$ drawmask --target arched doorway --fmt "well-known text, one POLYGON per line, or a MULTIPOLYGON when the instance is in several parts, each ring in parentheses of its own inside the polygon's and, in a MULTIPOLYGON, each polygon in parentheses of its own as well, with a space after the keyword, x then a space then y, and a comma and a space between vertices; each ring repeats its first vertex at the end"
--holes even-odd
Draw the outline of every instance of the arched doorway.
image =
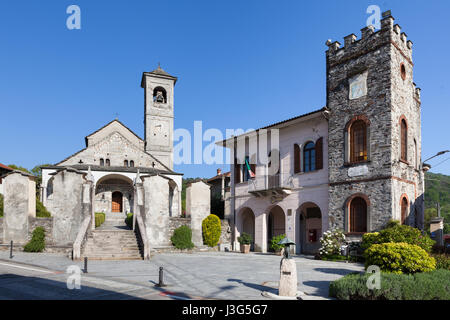
POLYGON ((363 197, 357 196, 350 200, 349 207, 348 230, 348 232, 353 233, 363 233, 367 232, 367 223, 368 219, 367 214, 367 202, 363 197))
POLYGON ((116 174, 103 176, 96 184, 95 203, 95 212, 109 212, 122 213, 133 212, 134 193, 133 182, 127 177, 116 174))
POLYGON ((123 208, 123 195, 121 192, 117 191, 116 191, 112 193, 112 202, 111 204, 112 212, 122 212, 123 208))
POLYGON ((245 233, 249 234, 252 238, 252 241, 250 249, 252 251, 256 250, 255 249, 254 242, 255 244, 255 216, 253 212, 250 208, 243 208, 240 213, 239 216, 238 230, 240 234, 245 233))
POLYGON ((317 252, 320 247, 320 240, 322 233, 322 216, 320 208, 316 204, 311 202, 308 202, 301 205, 297 211, 296 222, 296 248, 297 254, 313 254, 317 252))
POLYGON ((274 206, 270 211, 268 216, 267 227, 267 235, 268 245, 267 247, 269 251, 273 251, 270 247, 271 239, 276 236, 283 234, 286 234, 285 227, 285 215, 283 209, 279 206, 274 206))

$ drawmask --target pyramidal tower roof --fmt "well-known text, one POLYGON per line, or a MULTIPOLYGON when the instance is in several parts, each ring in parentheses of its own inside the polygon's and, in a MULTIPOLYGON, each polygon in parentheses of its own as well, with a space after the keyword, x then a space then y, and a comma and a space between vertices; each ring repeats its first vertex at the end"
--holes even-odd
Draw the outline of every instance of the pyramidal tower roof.
POLYGON ((141 83, 141 87, 145 87, 143 86, 144 82, 144 79, 145 75, 150 75, 162 78, 175 80, 174 81, 175 84, 177 80, 177 77, 171 75, 162 69, 160 65, 158 63, 158 67, 154 70, 150 72, 143 72, 142 80, 141 83))

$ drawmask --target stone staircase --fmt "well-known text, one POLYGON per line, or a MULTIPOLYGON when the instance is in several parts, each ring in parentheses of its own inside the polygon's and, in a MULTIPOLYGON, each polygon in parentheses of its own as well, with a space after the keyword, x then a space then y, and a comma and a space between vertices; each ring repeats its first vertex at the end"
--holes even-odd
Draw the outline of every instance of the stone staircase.
POLYGON ((142 260, 140 243, 138 241, 135 233, 124 223, 125 214, 121 213, 106 213, 106 217, 105 221, 102 225, 91 232, 84 246, 82 254, 82 258, 87 257, 91 260, 142 260))

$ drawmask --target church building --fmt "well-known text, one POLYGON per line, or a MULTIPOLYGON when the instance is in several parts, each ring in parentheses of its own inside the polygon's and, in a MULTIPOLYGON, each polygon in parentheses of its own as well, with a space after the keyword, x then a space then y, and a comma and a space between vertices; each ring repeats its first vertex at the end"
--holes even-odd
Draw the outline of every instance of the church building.
POLYGON ((170 187, 170 195, 168 211, 170 216, 176 217, 181 215, 181 198, 182 174, 173 171, 173 142, 174 104, 174 88, 177 78, 158 68, 151 72, 143 72, 141 86, 144 90, 145 104, 145 139, 141 138, 117 119, 112 121, 101 128, 85 137, 86 147, 54 165, 42 168, 41 200, 50 212, 57 210, 53 205, 54 192, 53 187, 53 177, 58 171, 69 168, 92 175, 95 190, 94 203, 94 211, 120 213, 135 212, 134 185, 138 172, 141 176, 150 175, 159 175, 168 179, 170 187))

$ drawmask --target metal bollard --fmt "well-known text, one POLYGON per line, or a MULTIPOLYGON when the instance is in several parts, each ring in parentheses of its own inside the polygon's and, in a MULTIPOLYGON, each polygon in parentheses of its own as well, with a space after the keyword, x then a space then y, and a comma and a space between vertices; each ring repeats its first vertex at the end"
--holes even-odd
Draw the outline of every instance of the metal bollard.
POLYGON ((84 273, 88 273, 88 257, 84 257, 84 273))
POLYGON ((13 257, 13 240, 11 240, 10 245, 10 259, 14 258, 13 257))
POLYGON ((163 267, 160 267, 159 270, 159 283, 154 286, 161 287, 165 287, 166 285, 165 283, 164 285, 163 276, 163 271, 164 273, 163 267))

